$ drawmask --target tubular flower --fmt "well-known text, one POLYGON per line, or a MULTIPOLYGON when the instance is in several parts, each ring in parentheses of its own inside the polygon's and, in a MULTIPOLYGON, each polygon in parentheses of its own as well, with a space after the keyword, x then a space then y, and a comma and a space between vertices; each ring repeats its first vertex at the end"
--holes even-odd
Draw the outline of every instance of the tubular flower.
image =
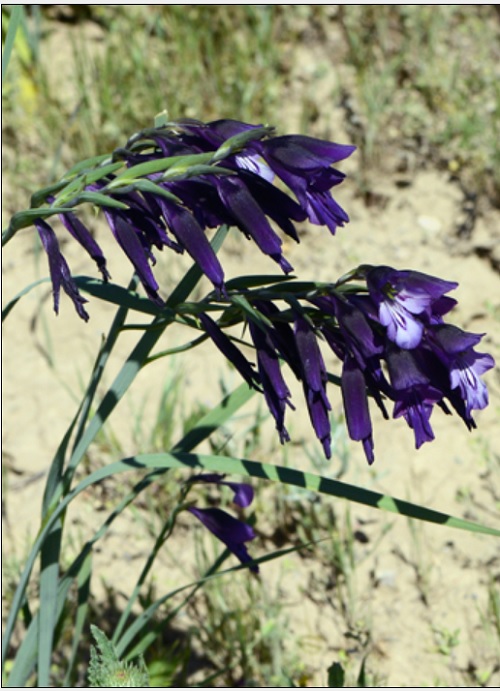
MULTIPOLYGON (((202 509, 192 506, 187 509, 218 539, 244 564, 252 561, 245 544, 255 538, 255 532, 250 526, 218 508, 210 508, 202 509)), ((242 508, 246 508, 252 503, 254 496, 253 488, 249 484, 226 481, 223 476, 215 473, 208 473, 195 476, 189 480, 189 484, 202 483, 213 483, 220 486, 228 486, 234 493, 233 500, 235 504, 242 508)), ((257 574, 259 570, 257 564, 249 567, 252 572, 257 574)))
POLYGON ((448 369, 451 389, 458 389, 465 404, 466 416, 470 418, 472 410, 484 409, 488 404, 488 391, 480 376, 490 369, 494 367, 494 359, 488 354, 477 353, 473 347, 479 343, 484 334, 474 334, 465 332, 455 326, 442 324, 433 328, 431 334, 431 341, 435 347, 435 352, 438 357, 448 369))
MULTIPOLYGON (((255 533, 251 527, 222 510, 217 508, 212 508, 200 509, 196 507, 190 507, 188 510, 202 522, 205 527, 213 533, 215 537, 225 544, 228 549, 244 564, 252 561, 247 549, 245 543, 255 538, 255 533)), ((258 566, 255 565, 250 567, 251 572, 258 573, 258 566)))
POLYGON ((76 285, 73 280, 67 263, 60 250, 56 235, 50 225, 42 219, 36 219, 34 223, 37 230, 44 249, 48 257, 49 268, 53 289, 54 310, 57 314, 59 310, 60 289, 62 288, 71 299, 79 316, 86 321, 90 318, 83 306, 87 301, 80 294, 76 285))
POLYGON ((258 388, 260 383, 260 379, 252 366, 241 352, 212 319, 204 313, 200 313, 198 316, 206 332, 210 337, 221 352, 235 367, 250 387, 258 388))
POLYGON ((370 465, 374 462, 374 447, 372 433, 372 426, 370 417, 365 379, 362 372, 352 356, 347 356, 344 361, 342 370, 341 387, 344 408, 349 435, 352 440, 362 442, 365 454, 370 465))
POLYGON ((273 345, 270 335, 257 326, 254 322, 250 321, 249 326, 251 335, 257 351, 257 363, 265 398, 269 409, 275 420, 281 443, 288 441, 290 438, 284 424, 286 406, 291 406, 290 399, 291 395, 281 372, 278 354, 273 345))
POLYGON ((259 152, 270 167, 294 193, 311 222, 318 225, 326 225, 333 235, 338 227, 349 221, 349 217, 333 198, 330 193, 331 188, 341 183, 346 178, 344 174, 330 167, 331 165, 348 157, 354 152, 356 147, 348 145, 342 145, 301 135, 287 135, 253 143, 253 147, 259 152))
POLYGON ((444 294, 457 287, 457 283, 447 281, 415 271, 398 271, 386 266, 369 269, 366 277, 368 289, 372 298, 378 307, 378 317, 381 324, 387 328, 388 338, 402 348, 412 349, 420 344, 425 326, 433 315, 433 306, 442 298, 444 294))
POLYGON ((306 320, 298 315, 295 320, 295 340, 300 361, 302 382, 307 405, 311 421, 317 437, 321 441, 326 458, 331 458, 331 430, 328 412, 332 409, 326 393, 327 373, 315 333, 306 320))
POLYGON ((392 347, 386 357, 391 384, 394 389, 393 397, 395 402, 393 414, 395 418, 403 416, 410 428, 414 430, 416 448, 418 449, 423 443, 434 439, 434 434, 429 421, 433 409, 433 405, 441 400, 443 396, 442 392, 432 385, 431 381, 422 367, 414 352, 392 347))

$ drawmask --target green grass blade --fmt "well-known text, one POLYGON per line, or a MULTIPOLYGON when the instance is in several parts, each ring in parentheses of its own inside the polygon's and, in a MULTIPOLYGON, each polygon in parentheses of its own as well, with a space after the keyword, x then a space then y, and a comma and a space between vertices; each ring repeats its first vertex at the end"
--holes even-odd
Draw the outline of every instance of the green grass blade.
POLYGON ((12 52, 17 31, 23 17, 24 9, 23 5, 13 5, 9 20, 8 27, 2 54, 2 72, 1 70, 2 84, 4 81, 5 77, 12 52))
POLYGON ((225 397, 219 404, 200 419, 193 428, 189 430, 181 440, 174 445, 173 453, 184 452, 189 452, 196 448, 200 443, 206 439, 217 429, 225 423, 245 404, 251 399, 256 391, 244 383, 225 397))
POLYGON ((97 471, 80 483, 74 492, 80 492, 94 482, 128 470, 173 468, 200 469, 229 474, 236 474, 273 481, 306 489, 408 517, 428 522, 477 533, 500 537, 500 530, 459 518, 367 489, 328 478, 298 470, 251 460, 212 455, 200 455, 189 453, 165 453, 161 454, 143 454, 124 459, 97 471))
POLYGON ((62 519, 60 516, 51 529, 41 549, 41 569, 39 581, 40 585, 39 633, 38 638, 38 686, 43 688, 50 687, 50 674, 54 635, 57 619, 57 598, 59 575, 59 557, 62 538, 62 519))
POLYGON ((5 320, 11 311, 22 297, 28 293, 33 289, 41 284, 49 282, 50 280, 47 276, 46 278, 40 279, 30 284, 21 291, 13 298, 10 300, 2 311, 2 322, 5 320))
POLYGON ((73 670, 76 662, 76 658, 80 641, 87 618, 89 608, 90 586, 92 571, 92 555, 90 552, 85 558, 82 566, 78 574, 77 584, 78 590, 78 603, 75 624, 72 635, 72 646, 67 669, 64 681, 64 687, 69 688, 73 687, 72 680, 73 670))

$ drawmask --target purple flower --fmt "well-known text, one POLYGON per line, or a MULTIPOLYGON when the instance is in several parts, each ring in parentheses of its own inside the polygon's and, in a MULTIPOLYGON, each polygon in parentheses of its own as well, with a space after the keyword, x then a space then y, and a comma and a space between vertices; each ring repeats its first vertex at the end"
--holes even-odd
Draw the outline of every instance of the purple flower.
POLYGON ((394 418, 403 416, 410 428, 414 431, 416 446, 417 450, 424 442, 434 440, 434 435, 430 422, 430 418, 434 405, 442 400, 444 393, 434 386, 426 371, 425 364, 419 360, 423 356, 418 352, 392 347, 387 353, 386 359, 389 372, 390 381, 394 391, 392 396, 395 402, 393 414, 394 418))
POLYGON ((353 357, 349 356, 344 360, 341 381, 341 387, 347 426, 350 438, 356 441, 361 441, 369 464, 374 462, 374 447, 372 433, 372 427, 369 410, 365 379, 362 372, 357 365, 353 357))
POLYGON ((215 182, 221 199, 227 210, 233 217, 235 222, 247 236, 253 239, 262 252, 272 257, 280 266, 285 273, 291 272, 293 268, 283 256, 281 250, 282 242, 278 235, 273 231, 264 213, 250 193, 243 181, 236 176, 232 176, 217 178, 215 182))
POLYGON ((61 286, 71 299, 79 316, 86 321, 90 318, 83 306, 87 301, 80 294, 76 285, 73 280, 67 263, 60 250, 56 235, 50 225, 41 218, 34 220, 34 223, 45 251, 48 257, 49 267, 53 290, 54 311, 58 314, 59 308, 59 300, 61 286))
POLYGON ((149 264, 150 251, 143 240, 141 243, 141 236, 127 218, 124 212, 118 211, 109 212, 105 209, 104 213, 115 238, 122 249, 134 267, 140 280, 151 300, 162 306, 163 302, 158 293, 159 286, 153 274, 149 264))
POLYGON ((341 183, 346 176, 329 166, 350 156, 356 150, 354 146, 342 145, 301 135, 289 135, 269 139, 265 141, 252 143, 253 148, 260 153, 270 167, 294 193, 312 223, 327 226, 333 234, 338 227, 349 221, 349 217, 333 198, 328 190, 341 183))
POLYGON ((81 245, 95 262, 102 276, 104 281, 108 281, 110 276, 106 266, 106 260, 101 249, 88 230, 85 226, 75 214, 71 212, 59 215, 59 218, 68 231, 81 245))
POLYGON ((326 458, 331 458, 331 430, 329 418, 330 404, 326 394, 327 373, 315 333, 306 319, 298 315, 295 320, 295 340, 299 357, 303 387, 310 418, 316 434, 323 446, 326 458))
POLYGON ((451 389, 458 389, 466 407, 466 417, 470 418, 472 410, 483 409, 488 405, 488 391, 480 376, 490 369, 494 367, 495 361, 489 354, 478 353, 472 348, 481 341, 484 334, 474 334, 463 331, 456 326, 443 324, 433 328, 430 335, 431 341, 435 347, 436 354, 449 370, 450 383, 451 389))
MULTIPOLYGON (((202 522, 205 527, 213 533, 215 537, 225 544, 228 549, 244 564, 253 561, 245 547, 245 543, 255 538, 255 533, 251 527, 222 510, 217 508, 200 509, 196 507, 190 507, 188 510, 202 522)), ((249 568, 253 573, 259 573, 258 565, 254 565, 249 568)))
MULTIPOLYGON (((253 561, 245 547, 245 543, 255 538, 255 533, 249 525, 235 518, 223 510, 216 508, 200 509, 196 507, 189 507, 188 510, 195 516, 243 563, 247 563, 253 561)), ((214 473, 205 473, 190 478, 189 483, 212 483, 227 486, 233 491, 234 495, 233 499, 234 503, 242 508, 246 508, 252 503, 254 496, 253 488, 249 484, 226 481, 225 476, 214 473)), ((250 566, 251 571, 258 573, 258 566, 250 566)))
POLYGON ((219 261, 213 249, 202 228, 193 215, 182 207, 158 196, 157 201, 161 208, 165 219, 181 246, 184 247, 200 268, 218 290, 223 292, 224 273, 219 261))
POLYGON ((259 377, 252 366, 241 352, 212 319, 204 313, 200 313, 198 316, 206 332, 225 357, 233 364, 250 387, 258 388, 260 383, 259 377))
MULTIPOLYGON (((387 328, 388 338, 402 348, 409 349, 417 347, 421 341, 425 326, 435 314, 433 307, 437 309, 444 303, 439 303, 444 294, 457 287, 457 283, 447 281, 415 271, 398 271, 386 265, 369 269, 366 279, 370 295, 378 307, 378 318, 381 324, 387 328)), ((449 302, 446 306, 446 312, 450 307, 449 302)))
POLYGON ((190 478, 188 482, 191 484, 200 483, 210 483, 229 487, 234 492, 233 501, 234 503, 242 508, 246 508, 252 503, 254 496, 254 491, 251 485, 244 483, 231 482, 224 480, 225 476, 215 473, 204 473, 190 478))
POLYGON ((275 420, 281 443, 289 440, 290 438, 284 424, 286 405, 293 407, 290 402, 291 395, 281 372, 278 355, 272 342, 270 335, 250 320, 249 325, 251 335, 257 351, 257 357, 258 369, 265 398, 269 409, 275 420))

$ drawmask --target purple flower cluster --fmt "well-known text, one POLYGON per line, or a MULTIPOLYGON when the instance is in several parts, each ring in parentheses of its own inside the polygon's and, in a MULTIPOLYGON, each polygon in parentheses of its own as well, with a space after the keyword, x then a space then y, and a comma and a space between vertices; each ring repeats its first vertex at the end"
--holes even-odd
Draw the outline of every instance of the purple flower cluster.
MULTIPOLYGON (((481 375, 495 365, 492 357, 474 350, 483 336, 465 332, 443 320, 457 302, 447 295, 457 284, 414 271, 399 271, 386 266, 363 266, 332 285, 280 293, 281 304, 264 290, 226 290, 223 268, 206 235, 206 230, 223 224, 236 227, 287 273, 293 270, 282 251, 282 242, 275 226, 298 242, 295 223, 305 220, 328 227, 332 234, 349 219, 330 193, 346 176, 331 166, 349 156, 355 148, 300 135, 274 136, 272 128, 227 119, 206 123, 183 119, 133 135, 123 149, 117 149, 102 175, 92 170, 68 185, 101 207, 115 241, 130 261, 149 298, 163 306, 153 271, 155 249, 189 253, 216 289, 207 300, 223 310, 229 304, 238 321, 247 322, 257 362, 253 365, 223 330, 202 305, 194 310, 200 326, 250 386, 262 391, 282 442, 290 439, 285 425, 286 409, 294 407, 281 367, 285 362, 302 385, 310 421, 327 457, 331 457, 330 402, 327 393, 328 376, 320 344, 326 344, 340 361, 340 385, 349 437, 362 443, 369 463, 375 459, 369 400, 373 400, 387 419, 387 401, 393 401, 393 418, 403 417, 414 432, 417 448, 435 437, 429 420, 435 405, 447 413, 454 409, 469 429, 476 427, 471 413, 486 406, 489 398, 481 375), (253 319, 232 298, 237 294, 251 304, 253 319), (290 190, 291 196, 272 183, 276 177, 290 190)), ((89 318, 51 225, 41 218, 34 221, 49 261, 56 313, 61 288, 70 296, 80 317, 89 318)), ((105 282, 109 277, 106 259, 93 236, 72 210, 59 214, 65 229, 94 260, 105 282)), ((60 211, 64 192, 45 198, 60 211)))
MULTIPOLYGON (((295 223, 308 219, 313 223, 327 225, 331 232, 348 221, 348 216, 332 197, 330 190, 346 177, 330 166, 350 155, 356 147, 337 144, 305 136, 272 136, 272 129, 231 120, 222 120, 206 123, 190 120, 182 120, 134 135, 125 147, 115 151, 113 159, 123 161, 131 176, 126 185, 121 185, 122 176, 110 173, 84 187, 85 192, 100 196, 105 217, 116 242, 133 266, 148 296, 162 305, 158 284, 151 268, 154 263, 154 249, 161 250, 166 247, 180 253, 187 251, 219 292, 224 293, 224 271, 205 234, 206 229, 226 224, 237 228, 287 273, 294 270, 282 253, 282 241, 270 222, 298 242, 295 223), (296 200, 273 184, 276 175, 289 187, 296 200), (166 158, 171 163, 162 166, 166 158)), ((72 300, 80 317, 87 320, 88 316, 53 229, 41 217, 34 222, 48 256, 54 295, 54 307, 57 313, 61 286, 72 300)), ((69 233, 95 261, 104 279, 109 277, 106 260, 100 247, 84 224, 71 212, 60 214, 60 219, 69 233)))
POLYGON ((387 266, 375 267, 363 266, 351 276, 359 279, 356 288, 345 283, 323 287, 312 296, 309 292, 299 304, 295 296, 288 310, 280 311, 272 301, 257 299, 252 305, 265 319, 258 323, 250 322, 250 333, 256 352, 257 370, 213 320, 203 315, 202 320, 207 332, 250 385, 262 389, 282 442, 289 438, 285 425, 286 406, 292 407, 289 390, 282 374, 280 363, 285 362, 302 384, 311 423, 327 457, 331 455, 331 439, 329 413, 331 407, 327 393, 328 376, 320 347, 325 342, 341 362, 340 382, 347 427, 351 439, 362 442, 368 462, 374 462, 374 447, 368 399, 373 399, 385 418, 389 417, 386 407, 388 400, 393 402, 393 417, 403 417, 414 433, 417 448, 434 438, 430 418, 435 404, 448 414, 453 409, 471 430, 475 425, 471 411, 485 408, 488 402, 487 389, 480 376, 495 365, 493 358, 474 349, 483 336, 465 332, 455 326, 444 322, 443 317, 457 303, 446 294, 458 284, 414 271, 398 271, 387 266), (359 286, 360 277, 365 279, 365 286, 359 286))

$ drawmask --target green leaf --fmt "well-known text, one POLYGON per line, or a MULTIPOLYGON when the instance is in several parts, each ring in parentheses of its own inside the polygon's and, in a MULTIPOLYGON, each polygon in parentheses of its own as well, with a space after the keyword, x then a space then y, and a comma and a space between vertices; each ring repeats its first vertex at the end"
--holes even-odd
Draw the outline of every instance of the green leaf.
POLYGON ((181 203, 181 200, 171 192, 150 180, 146 178, 135 179, 129 186, 122 188, 116 188, 115 193, 119 194, 129 189, 133 189, 152 194, 162 196, 176 203, 181 203))
POLYGON ((80 174, 70 180, 67 184, 58 194, 54 200, 53 204, 58 205, 62 203, 68 203, 76 195, 82 192, 85 187, 98 181, 108 176, 123 167, 122 162, 116 162, 105 165, 96 167, 89 170, 84 169, 80 174))
POLYGON ((226 282, 226 286, 227 290, 233 290, 240 291, 255 287, 271 286, 282 283, 288 282, 293 280, 293 276, 273 275, 251 275, 249 276, 241 276, 230 280, 226 282))
POLYGON ((205 164, 196 164, 188 167, 182 166, 176 166, 166 171, 162 177, 162 180, 173 180, 179 178, 187 178, 196 176, 209 174, 230 175, 234 175, 236 171, 218 166, 205 164))
POLYGON ((90 586, 92 571, 92 554, 90 553, 84 558, 82 566, 78 574, 77 584, 78 586, 77 603, 77 610, 75 624, 72 633, 72 646, 64 682, 64 687, 69 687, 74 688, 72 681, 72 675, 76 660, 79 645, 87 619, 89 608, 90 586))
POLYGON ((41 634, 38 638, 38 664, 37 668, 38 678, 38 688, 50 687, 50 672, 55 628, 57 620, 57 599, 59 576, 59 555, 62 537, 62 519, 60 515, 57 520, 52 526, 41 548, 41 570, 39 579, 40 585, 40 598, 39 625, 41 634))
POLYGON ((67 181, 63 180, 59 181, 41 189, 32 194, 30 201, 30 208, 37 208, 42 204, 46 203, 47 197, 52 195, 60 191, 67 185, 67 181))

